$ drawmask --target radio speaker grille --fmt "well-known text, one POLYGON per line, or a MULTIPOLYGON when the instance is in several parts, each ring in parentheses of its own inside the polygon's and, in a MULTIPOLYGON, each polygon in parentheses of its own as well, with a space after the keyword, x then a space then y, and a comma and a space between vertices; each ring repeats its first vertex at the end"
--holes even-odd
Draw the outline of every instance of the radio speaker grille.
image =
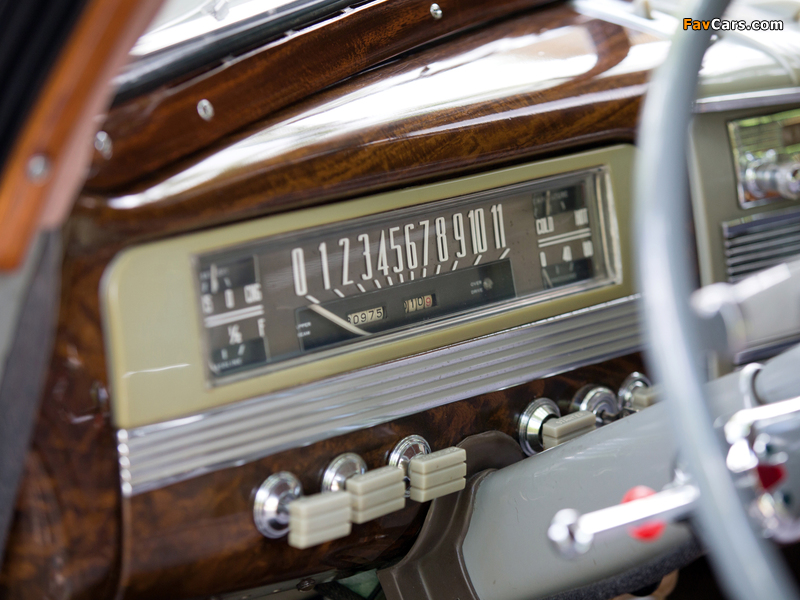
POLYGON ((753 273, 791 259, 800 253, 800 210, 794 209, 788 211, 775 211, 756 215, 735 221, 723 223, 724 248, 728 281, 735 282, 753 273))

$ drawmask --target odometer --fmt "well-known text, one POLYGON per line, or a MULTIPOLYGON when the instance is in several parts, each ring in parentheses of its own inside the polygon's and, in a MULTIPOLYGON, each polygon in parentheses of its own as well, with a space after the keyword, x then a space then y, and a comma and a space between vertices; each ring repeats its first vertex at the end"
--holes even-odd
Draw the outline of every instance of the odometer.
POLYGON ((416 328, 445 326, 455 317, 513 306, 613 281, 615 247, 606 195, 606 170, 600 168, 402 209, 269 238, 197 257, 197 278, 210 377, 215 381, 238 373, 257 370, 313 352, 326 351, 397 335, 410 335, 416 328))

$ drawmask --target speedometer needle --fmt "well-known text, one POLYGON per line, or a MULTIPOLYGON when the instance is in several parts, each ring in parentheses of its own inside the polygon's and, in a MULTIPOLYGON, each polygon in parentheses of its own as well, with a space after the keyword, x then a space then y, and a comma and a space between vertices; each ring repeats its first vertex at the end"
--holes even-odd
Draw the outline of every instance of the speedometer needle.
POLYGON ((363 336, 368 336, 370 333, 352 324, 317 304, 312 304, 308 306, 311 310, 335 324, 352 333, 363 336))

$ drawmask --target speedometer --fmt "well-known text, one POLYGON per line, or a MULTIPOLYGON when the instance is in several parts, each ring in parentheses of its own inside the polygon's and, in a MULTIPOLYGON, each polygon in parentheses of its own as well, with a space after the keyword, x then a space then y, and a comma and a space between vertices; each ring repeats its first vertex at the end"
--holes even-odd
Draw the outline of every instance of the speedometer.
POLYGON ((215 382, 244 373, 256 372, 310 353, 336 352, 356 344, 372 343, 414 333, 422 328, 445 327, 453 321, 614 282, 616 250, 604 167, 566 175, 524 183, 276 236, 196 256, 196 277, 209 378, 215 382))

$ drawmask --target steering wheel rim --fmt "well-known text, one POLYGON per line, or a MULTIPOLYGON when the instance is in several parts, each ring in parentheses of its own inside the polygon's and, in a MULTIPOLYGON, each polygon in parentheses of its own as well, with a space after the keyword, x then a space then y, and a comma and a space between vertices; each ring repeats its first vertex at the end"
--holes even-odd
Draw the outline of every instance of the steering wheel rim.
MULTIPOLYGON (((787 599, 798 597, 792 580, 775 547, 764 541, 755 529, 727 467, 720 438, 714 428, 706 400, 703 347, 688 300, 692 291, 689 219, 688 179, 686 153, 692 106, 703 56, 710 41, 711 31, 683 31, 680 27, 674 37, 668 57, 651 82, 642 112, 634 186, 636 197, 636 257, 638 281, 641 292, 647 353, 655 378, 663 387, 682 461, 701 493, 694 519, 701 537, 709 551, 712 564, 728 597, 744 600, 755 598, 787 599)), ((714 19, 722 15, 730 0, 698 0, 687 13, 696 19, 714 19)))

